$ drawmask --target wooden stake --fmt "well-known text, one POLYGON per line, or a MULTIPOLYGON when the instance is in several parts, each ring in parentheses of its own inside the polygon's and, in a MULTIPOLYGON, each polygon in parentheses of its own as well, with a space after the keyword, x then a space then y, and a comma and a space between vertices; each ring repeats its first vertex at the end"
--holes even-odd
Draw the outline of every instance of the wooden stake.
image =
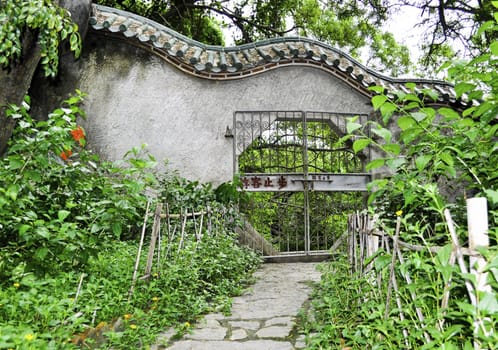
POLYGON ((76 294, 74 298, 74 302, 75 304, 79 296, 81 289, 83 280, 86 275, 85 273, 82 273, 80 277, 79 283, 77 289, 76 294))
POLYGON ((147 202, 145 217, 144 215, 144 220, 141 235, 141 237, 137 254, 137 258, 136 258, 134 270, 132 278, 132 283, 129 292, 128 301, 129 301, 133 293, 137 277, 137 273, 139 265, 142 248, 146 229, 147 218, 148 218, 150 206, 150 201, 147 202))
MULTIPOLYGON (((452 281, 452 277, 451 275, 448 281, 445 285, 443 291, 443 296, 441 302, 441 309, 443 309, 443 317, 446 313, 446 309, 448 308, 450 295, 450 290, 452 281)), ((454 265, 456 260, 456 252, 453 246, 449 261, 449 265, 453 268, 454 265)), ((439 327, 439 329, 442 333, 443 329, 444 323, 444 318, 443 318, 438 321, 439 327)))
POLYGON ((385 313, 384 318, 386 319, 388 318, 391 295, 393 284, 395 281, 395 268, 396 256, 398 249, 398 240, 400 231, 401 219, 398 215, 397 220, 395 235, 393 239, 393 246, 391 263, 390 270, 390 275, 389 279, 388 286, 386 301, 385 313))
MULTIPOLYGON (((181 252, 180 251, 183 247, 185 232, 187 216, 181 216, 180 219, 182 220, 181 233, 180 231, 181 236, 179 245, 177 253, 181 252)), ((181 210, 181 213, 183 213, 183 210, 181 210)))
MULTIPOLYGON (((425 323, 424 325, 425 320, 424 316, 420 307, 415 308, 417 316, 421 324, 422 328, 425 328, 425 323)), ((405 279, 408 285, 412 284, 411 276, 410 275, 408 271, 407 270, 404 274, 405 279)), ((401 264, 404 264, 404 259, 400 250, 397 247, 397 252, 398 258, 401 264)), ((414 291, 410 291, 410 295, 413 302, 415 303, 417 299, 416 293, 414 291)), ((423 332, 426 342, 431 342, 431 338, 429 334, 425 331, 423 332)))
POLYGON ((162 205, 163 204, 159 203, 156 208, 153 225, 151 239, 149 247, 149 250, 147 258, 147 262, 145 272, 145 278, 150 278, 151 273, 154 254, 156 243, 159 231, 161 217, 162 205))

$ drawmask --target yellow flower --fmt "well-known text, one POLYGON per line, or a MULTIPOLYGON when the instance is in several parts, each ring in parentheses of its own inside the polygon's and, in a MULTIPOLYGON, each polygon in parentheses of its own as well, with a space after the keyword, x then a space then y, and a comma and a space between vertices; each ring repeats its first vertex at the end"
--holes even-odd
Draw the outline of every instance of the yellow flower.
POLYGON ((137 327, 135 324, 131 324, 129 327, 134 330, 138 328, 137 327))
POLYGON ((24 337, 25 340, 28 341, 32 341, 34 339, 34 335, 30 333, 28 335, 27 333, 24 337))
POLYGON ((16 282, 14 284, 13 282, 13 286, 16 288, 19 288, 20 287, 20 283, 16 282))
POLYGON ((397 212, 396 210, 396 216, 402 216, 403 212, 402 210, 398 210, 397 212))
POLYGON ((125 320, 127 320, 131 318, 133 316, 130 314, 125 314, 124 317, 125 320))
POLYGON ((153 296, 152 301, 157 302, 159 299, 159 297, 154 297, 153 296))
POLYGON ((185 322, 184 326, 185 324, 185 327, 189 328, 187 327, 190 327, 190 323, 189 322, 185 322))

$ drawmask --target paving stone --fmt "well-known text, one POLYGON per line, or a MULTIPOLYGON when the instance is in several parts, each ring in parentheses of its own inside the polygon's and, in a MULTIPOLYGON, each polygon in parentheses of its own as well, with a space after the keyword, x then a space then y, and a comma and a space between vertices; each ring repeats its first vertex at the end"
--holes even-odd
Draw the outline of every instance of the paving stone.
POLYGON ((304 349, 306 346, 305 337, 306 339, 305 335, 299 335, 296 340, 294 345, 295 349, 304 349))
POLYGON ((237 329, 232 331, 232 335, 230 336, 230 340, 234 341, 235 340, 239 340, 247 338, 248 334, 247 333, 244 329, 237 329))
POLYGON ((260 328, 260 322, 258 321, 229 321, 229 325, 230 324, 232 328, 241 328, 247 330, 256 330, 260 328))
POLYGON ((270 319, 265 322, 265 327, 271 326, 274 325, 284 325, 293 326, 295 322, 294 321, 294 317, 286 316, 284 317, 278 317, 270 319))
POLYGON ((267 327, 260 329, 257 333, 256 331, 256 336, 260 338, 287 338, 292 330, 292 326, 269 326, 271 327, 267 327))
POLYGON ((172 350, 292 350, 294 341, 297 349, 303 349, 305 345, 304 338, 300 337, 296 341, 285 339, 289 337, 295 324, 295 318, 304 303, 308 298, 312 288, 309 282, 319 282, 321 274, 316 269, 316 263, 287 263, 283 264, 265 264, 255 273, 256 283, 244 294, 233 299, 230 317, 219 313, 209 314, 199 321, 192 334, 186 335, 183 340, 177 341, 168 348, 172 350), (225 340, 229 328, 231 328, 230 340, 225 340), (253 339, 257 336, 261 339, 253 339))
POLYGON ((225 317, 221 314, 209 314, 197 322, 196 327, 197 328, 216 328, 220 327, 220 325, 219 320, 224 318, 225 317))
POLYGON ((289 342, 284 342, 268 340, 259 340, 238 342, 222 341, 198 341, 188 340, 186 341, 181 341, 176 343, 171 347, 167 349, 172 350, 293 350, 293 345, 289 342))
POLYGON ((159 335, 156 340, 156 344, 151 346, 151 350, 163 349, 164 347, 169 341, 177 332, 173 327, 172 327, 167 330, 167 331, 160 334, 159 335))
POLYGON ((190 334, 185 335, 185 338, 195 340, 222 340, 226 337, 227 329, 222 327, 219 327, 215 328, 204 328, 194 329, 192 333, 190 334))

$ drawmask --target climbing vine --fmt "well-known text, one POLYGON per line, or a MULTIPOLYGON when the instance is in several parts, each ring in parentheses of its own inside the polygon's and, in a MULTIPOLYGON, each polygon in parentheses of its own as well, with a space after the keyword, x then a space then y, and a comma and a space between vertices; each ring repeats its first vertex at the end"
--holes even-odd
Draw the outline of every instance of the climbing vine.
POLYGON ((72 21, 68 12, 64 9, 56 5, 50 0, 21 1, 15 0, 5 0, 0 3, 0 66, 6 68, 10 65, 21 61, 23 56, 23 40, 27 37, 28 32, 33 35, 37 35, 37 41, 40 48, 41 60, 41 64, 46 76, 55 76, 57 72, 59 61, 58 53, 60 44, 67 39, 68 41, 70 50, 78 57, 81 50, 81 40, 78 30, 78 26, 72 21))

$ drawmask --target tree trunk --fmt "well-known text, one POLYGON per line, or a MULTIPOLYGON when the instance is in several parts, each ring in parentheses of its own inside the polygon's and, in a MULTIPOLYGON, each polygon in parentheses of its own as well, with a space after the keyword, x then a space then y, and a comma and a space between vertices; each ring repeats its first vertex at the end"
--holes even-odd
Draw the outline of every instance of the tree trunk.
POLYGON ((13 63, 6 69, 0 71, 0 86, 5 87, 4 89, 0 89, 0 155, 6 151, 7 147, 7 143, 11 136, 15 125, 14 120, 6 116, 7 104, 21 104, 31 84, 31 81, 37 66, 40 59, 40 50, 39 46, 36 42, 36 38, 30 31, 26 30, 22 39, 22 51, 23 53, 21 61, 13 63))
MULTIPOLYGON (((37 42, 37 38, 30 30, 26 29, 22 38, 22 56, 19 61, 11 63, 8 69, 0 70, 0 86, 5 88, 0 89, 0 157, 7 149, 7 144, 12 134, 15 124, 14 120, 6 116, 6 112, 8 104, 21 104, 30 87, 36 69, 40 60, 40 48, 37 42)), ((72 1, 62 0, 53 2, 59 4, 70 11, 73 21, 78 24, 80 34, 84 39, 88 25, 88 20, 91 10, 91 0, 72 1)))

